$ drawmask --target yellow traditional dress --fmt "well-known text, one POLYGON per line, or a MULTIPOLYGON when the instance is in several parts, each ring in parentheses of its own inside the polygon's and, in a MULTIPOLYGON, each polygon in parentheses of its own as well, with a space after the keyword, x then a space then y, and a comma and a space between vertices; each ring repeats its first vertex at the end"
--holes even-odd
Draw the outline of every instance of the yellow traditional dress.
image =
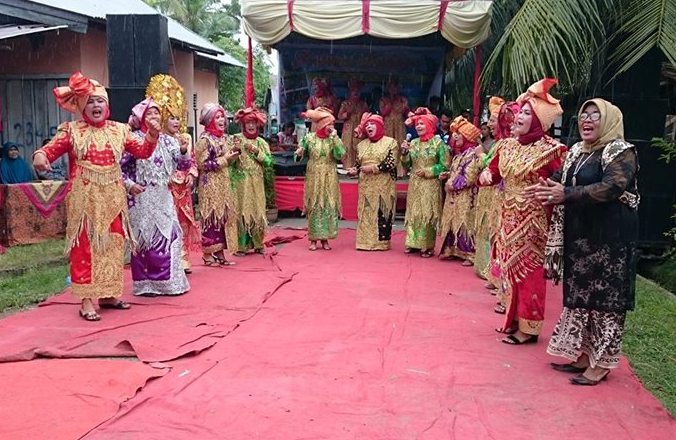
POLYGON ((300 146, 304 151, 304 156, 308 158, 307 170, 305 175, 304 198, 304 208, 308 221, 308 237, 310 241, 333 239, 337 237, 338 231, 338 224, 341 213, 341 200, 336 166, 346 153, 341 140, 336 136, 330 136, 326 138, 321 138, 315 133, 308 133, 301 139, 300 146))
POLYGON ((356 248, 360 250, 389 250, 390 244, 393 217, 396 206, 396 161, 399 146, 393 138, 384 136, 376 142, 366 139, 357 144, 357 168, 376 165, 378 170, 375 174, 360 173, 359 180, 358 219, 356 238, 356 248))
POLYGON ((449 181, 452 186, 452 190, 446 192, 440 231, 440 235, 444 239, 440 253, 440 257, 447 258, 455 257, 474 262, 475 245, 474 232, 475 214, 476 182, 480 169, 480 159, 471 146, 463 152, 454 156, 449 169, 449 181))
POLYGON ((236 134, 233 138, 234 145, 239 145, 242 153, 234 163, 229 167, 231 187, 234 203, 234 213, 228 221, 228 241, 231 252, 245 252, 252 249, 258 251, 262 251, 265 232, 267 225, 264 183, 264 167, 272 165, 272 158, 268 144, 263 138, 248 139, 243 134, 236 134), (258 154, 247 153, 246 144, 252 144, 258 150, 258 154))
MULTIPOLYGON (((500 213, 500 204, 499 193, 501 190, 496 186, 483 186, 478 188, 475 211, 475 222, 474 226, 475 236, 475 254, 474 263, 475 273, 482 279, 490 279, 491 252, 491 247, 498 225, 500 213)), ((500 140, 493 144, 488 152, 482 156, 479 163, 481 170, 485 168, 493 158, 498 147, 500 140)))
POLYGON ((230 177, 228 162, 224 156, 232 147, 227 135, 217 136, 205 131, 200 137, 195 149, 197 166, 199 173, 199 178, 197 187, 199 202, 198 206, 200 215, 202 219, 202 249, 205 254, 215 253, 230 247, 226 239, 226 227, 228 219, 233 207, 230 177))
POLYGON ((411 174, 408 187, 405 221, 406 235, 405 245, 407 249, 430 250, 434 248, 437 230, 439 226, 441 214, 441 183, 437 177, 448 168, 448 150, 446 144, 436 135, 429 140, 425 142, 415 139, 411 142, 408 154, 402 156, 402 163, 410 169, 411 174), (414 174, 419 170, 424 171, 424 178, 414 174))

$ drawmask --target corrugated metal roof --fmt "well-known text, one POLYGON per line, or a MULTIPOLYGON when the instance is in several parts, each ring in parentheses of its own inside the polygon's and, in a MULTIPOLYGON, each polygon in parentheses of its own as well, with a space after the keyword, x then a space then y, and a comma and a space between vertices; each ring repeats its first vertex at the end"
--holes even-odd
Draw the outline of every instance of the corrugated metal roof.
MULTIPOLYGON (((96 19, 105 20, 106 15, 123 14, 146 15, 156 14, 159 12, 141 0, 29 0, 31 2, 75 13, 96 19)), ((228 55, 217 59, 221 62, 238 66, 243 65, 226 53, 221 49, 204 38, 196 34, 168 16, 168 38, 182 42, 208 53, 228 55), (231 58, 233 62, 228 61, 231 58)))
POLYGON ((198 51, 196 50, 195 55, 206 58, 210 59, 226 64, 232 65, 238 67, 247 67, 233 57, 227 54, 212 55, 198 51))
POLYGON ((41 32, 59 29, 68 27, 65 25, 52 26, 36 25, 8 25, 4 26, 0 26, 0 39, 4 39, 41 32))

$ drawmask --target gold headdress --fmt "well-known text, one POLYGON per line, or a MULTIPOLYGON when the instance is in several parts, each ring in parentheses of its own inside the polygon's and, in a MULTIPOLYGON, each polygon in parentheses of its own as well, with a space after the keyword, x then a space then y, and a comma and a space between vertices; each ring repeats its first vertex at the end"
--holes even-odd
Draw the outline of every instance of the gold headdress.
POLYGON ((157 74, 151 78, 146 89, 146 98, 153 98, 154 102, 158 104, 161 110, 162 124, 164 127, 170 115, 180 119, 180 132, 185 134, 187 126, 187 110, 184 89, 173 76, 162 74, 157 74))

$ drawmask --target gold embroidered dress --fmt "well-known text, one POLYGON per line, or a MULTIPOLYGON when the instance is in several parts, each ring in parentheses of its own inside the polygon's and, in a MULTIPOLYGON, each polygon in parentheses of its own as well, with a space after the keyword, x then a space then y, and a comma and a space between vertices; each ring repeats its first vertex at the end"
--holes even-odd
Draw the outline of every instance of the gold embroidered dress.
POLYGON ((240 133, 233 136, 233 144, 240 147, 241 153, 229 168, 231 187, 234 203, 234 214, 228 222, 228 241, 231 252, 246 252, 250 250, 262 251, 265 232, 267 224, 263 175, 265 166, 272 166, 272 157, 267 142, 262 138, 249 139, 240 133), (247 152, 246 145, 251 143, 258 151, 257 155, 247 152))
POLYGON ((202 221, 202 249, 205 254, 219 252, 229 247, 226 238, 226 225, 233 208, 229 167, 229 163, 224 156, 232 147, 227 135, 217 136, 206 131, 201 134, 195 149, 196 160, 199 176, 197 188, 199 201, 198 208, 202 221))
POLYGON ((360 173, 359 180, 358 219, 356 238, 356 248, 360 250, 389 250, 393 218, 396 206, 396 158, 398 154, 398 145, 393 138, 384 136, 376 142, 366 139, 357 144, 357 168, 376 165, 379 170, 374 174, 360 173))
POLYGON ((449 169, 449 181, 452 186, 452 190, 446 192, 441 222, 440 235, 443 240, 440 256, 446 258, 455 257, 470 261, 474 260, 475 247, 474 232, 475 213, 476 183, 480 168, 480 160, 472 146, 463 152, 455 155, 452 160, 449 169))
POLYGON ((543 267, 550 212, 536 200, 524 197, 523 192, 526 187, 537 183, 540 176, 546 179, 559 169, 566 147, 547 136, 532 143, 523 145, 516 139, 505 139, 490 166, 493 175, 501 177, 504 182, 504 197, 496 246, 502 277, 505 284, 505 300, 508 306, 505 321, 505 328, 511 327, 514 320, 518 322, 518 328, 525 334, 537 335, 541 330, 544 318, 545 294, 546 287, 543 267))
POLYGON ((441 183, 438 178, 439 174, 447 169, 448 161, 448 150, 446 145, 437 135, 424 143, 418 138, 411 142, 408 154, 402 156, 402 164, 410 169, 411 175, 409 180, 405 220, 406 236, 405 246, 409 249, 429 250, 434 248, 437 230, 439 226, 441 214, 441 183), (420 170, 424 171, 424 178, 414 174, 420 170))
MULTIPOLYGON (((496 186, 480 186, 478 190, 476 199, 474 232, 475 244, 474 271, 479 277, 488 280, 491 261, 491 244, 497 231, 499 221, 501 201, 499 193, 500 189, 496 186)), ((488 152, 479 159, 480 172, 489 164, 495 155, 500 139, 493 144, 488 152)))
POLYGON ((308 133, 301 139, 300 146, 304 151, 304 156, 308 158, 304 189, 304 207, 308 222, 308 237, 310 241, 333 239, 337 237, 338 231, 338 224, 341 212, 341 200, 336 166, 346 153, 341 139, 336 136, 330 136, 326 138, 321 138, 315 133, 308 133))
POLYGON ((45 146, 37 151, 44 152, 51 163, 67 152, 71 165, 70 191, 66 199, 67 219, 66 239, 70 253, 72 294, 80 299, 91 298, 116 298, 122 296, 124 247, 125 238, 131 237, 126 192, 119 163, 123 152, 127 151, 142 160, 151 156, 157 144, 157 139, 153 139, 148 135, 142 139, 134 137, 126 124, 106 120, 98 126, 91 125, 83 120, 62 123, 58 128, 56 136, 45 146))

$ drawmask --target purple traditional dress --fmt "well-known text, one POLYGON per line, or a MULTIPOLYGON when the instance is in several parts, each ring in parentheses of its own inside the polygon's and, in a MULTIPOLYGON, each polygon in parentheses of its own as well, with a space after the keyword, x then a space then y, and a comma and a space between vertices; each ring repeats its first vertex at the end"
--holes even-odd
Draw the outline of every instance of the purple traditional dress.
MULTIPOLYGON (((128 191, 135 183, 144 187, 144 191, 135 196, 129 195, 129 210, 132 232, 137 243, 136 251, 131 255, 131 264, 134 294, 177 295, 187 292, 190 286, 181 263, 182 233, 169 185, 170 180, 177 168, 183 170, 188 169, 190 165, 190 155, 181 155, 177 139, 161 133, 156 150, 149 159, 139 160, 126 153, 122 157, 121 164, 126 186, 128 191)), ((142 131, 135 131, 136 135, 143 137, 142 131)))

